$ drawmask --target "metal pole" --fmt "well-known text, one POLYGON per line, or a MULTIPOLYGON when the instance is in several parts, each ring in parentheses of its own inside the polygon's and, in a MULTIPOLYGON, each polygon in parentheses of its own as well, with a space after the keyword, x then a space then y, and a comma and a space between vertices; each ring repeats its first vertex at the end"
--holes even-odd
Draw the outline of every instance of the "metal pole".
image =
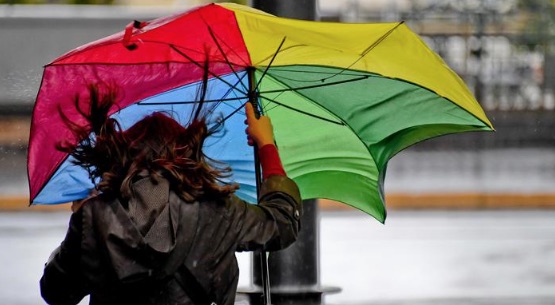
MULTIPOLYGON (((296 242, 287 249, 275 252, 271 252, 268 260, 272 299, 274 305, 319 305, 323 303, 322 297, 324 293, 336 293, 341 291, 338 287, 327 287, 321 286, 319 278, 319 243, 318 208, 316 200, 305 200, 303 203, 302 229, 296 242)), ((257 264, 253 264, 253 282, 255 286, 259 286, 262 280, 262 270, 258 269, 257 264)), ((255 290, 249 294, 251 305, 260 305, 260 293, 255 290)))
POLYGON ((274 15, 281 17, 296 19, 309 20, 316 20, 316 0, 252 0, 252 5, 253 7, 274 15))
MULTIPOLYGON (((296 242, 287 249, 270 253, 268 260, 269 274, 269 281, 271 285, 271 297, 274 305, 317 305, 322 304, 322 293, 340 292, 340 288, 332 287, 321 287, 319 280, 319 245, 318 208, 316 200, 304 200, 303 205, 302 229, 296 242)), ((314 20, 316 16, 316 0, 253 0, 253 7, 281 17, 309 20, 314 20)), ((248 291, 251 305, 259 305, 263 299, 260 295, 260 287, 264 285, 267 275, 264 269, 264 265, 259 264, 253 257, 253 290, 248 291)))

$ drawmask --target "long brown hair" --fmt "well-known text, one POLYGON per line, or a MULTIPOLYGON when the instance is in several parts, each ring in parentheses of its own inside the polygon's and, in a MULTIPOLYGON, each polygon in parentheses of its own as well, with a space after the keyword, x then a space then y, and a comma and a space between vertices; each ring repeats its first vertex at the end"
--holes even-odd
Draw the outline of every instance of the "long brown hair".
POLYGON ((62 117, 79 141, 77 145, 66 142, 59 143, 57 148, 72 155, 75 159, 74 163, 87 169, 93 182, 98 181, 96 189, 107 196, 126 199, 132 196, 132 183, 139 177, 148 176, 155 183, 163 178, 168 180, 172 189, 184 200, 193 201, 201 199, 227 196, 238 188, 236 184, 224 184, 221 179, 229 176, 230 168, 217 161, 208 158, 203 152, 203 146, 205 139, 217 131, 208 129, 205 117, 195 115, 195 119, 185 128, 167 114, 159 112, 152 113, 124 131, 116 120, 109 117, 109 111, 115 104, 117 93, 114 89, 100 90, 95 86, 89 86, 90 108, 88 112, 81 110, 79 98, 75 98, 76 110, 87 120, 88 126, 82 126, 74 123, 60 110, 62 117))

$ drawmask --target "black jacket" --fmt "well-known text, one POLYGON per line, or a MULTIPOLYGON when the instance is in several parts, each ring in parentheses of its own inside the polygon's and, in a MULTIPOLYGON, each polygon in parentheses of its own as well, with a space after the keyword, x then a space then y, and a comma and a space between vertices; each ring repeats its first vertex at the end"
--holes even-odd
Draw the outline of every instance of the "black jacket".
POLYGON ((185 264, 218 305, 230 305, 234 303, 239 273, 235 252, 262 249, 271 251, 285 248, 295 241, 300 230, 301 204, 298 188, 292 180, 283 176, 271 176, 262 184, 259 205, 249 204, 232 195, 224 199, 190 203, 186 203, 171 191, 166 181, 155 184, 146 178, 134 183, 134 196, 127 204, 116 200, 105 200, 100 196, 90 199, 71 217, 68 232, 62 244, 54 251, 46 265, 40 284, 42 297, 50 304, 78 304, 86 294, 90 294, 90 304, 193 304, 174 276, 181 264, 185 264))

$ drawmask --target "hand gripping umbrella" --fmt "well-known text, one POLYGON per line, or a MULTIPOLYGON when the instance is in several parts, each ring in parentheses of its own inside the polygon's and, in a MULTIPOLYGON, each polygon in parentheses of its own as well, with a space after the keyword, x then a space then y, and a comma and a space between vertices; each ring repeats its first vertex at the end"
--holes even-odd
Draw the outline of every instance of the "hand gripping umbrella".
POLYGON ((243 105, 250 100, 273 121, 276 141, 286 172, 299 186, 303 199, 326 198, 342 202, 364 211, 383 223, 386 216, 383 188, 387 163, 399 151, 426 139, 456 132, 492 130, 492 126, 481 108, 460 78, 403 23, 355 24, 327 23, 278 18, 244 6, 229 4, 210 4, 175 15, 146 22, 133 22, 124 31, 72 50, 46 66, 33 113, 28 159, 31 204, 54 204, 85 198, 93 187, 86 170, 72 164, 72 159, 54 148, 60 140, 73 139, 58 110, 63 109, 66 116, 78 124, 85 121, 77 111, 71 110, 76 95, 85 97, 89 83, 113 84, 122 94, 112 114, 125 129, 147 114, 156 111, 171 111, 185 125, 195 104, 200 87, 206 87, 203 99, 225 122, 225 135, 206 144, 205 151, 208 156, 226 162, 234 170, 231 180, 240 184, 239 197, 256 202, 256 182, 253 150, 245 142, 243 105))

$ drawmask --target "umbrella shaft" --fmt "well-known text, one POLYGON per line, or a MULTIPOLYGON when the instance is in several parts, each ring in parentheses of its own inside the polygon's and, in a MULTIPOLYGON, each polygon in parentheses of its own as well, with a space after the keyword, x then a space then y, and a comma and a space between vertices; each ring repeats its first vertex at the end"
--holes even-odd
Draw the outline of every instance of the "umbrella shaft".
MULTIPOLYGON (((262 274, 262 280, 264 303, 266 305, 271 305, 271 300, 269 276, 269 270, 267 257, 265 251, 259 252, 262 274)), ((251 67, 247 69, 249 84, 249 90, 248 94, 249 98, 249 103, 251 103, 255 112, 257 119, 260 115, 260 111, 259 108, 256 84, 254 77, 255 69, 251 67)), ((254 148, 254 153, 255 173, 256 181, 257 199, 259 196, 260 188, 262 180, 262 176, 261 171, 257 145, 255 143, 254 148)))

